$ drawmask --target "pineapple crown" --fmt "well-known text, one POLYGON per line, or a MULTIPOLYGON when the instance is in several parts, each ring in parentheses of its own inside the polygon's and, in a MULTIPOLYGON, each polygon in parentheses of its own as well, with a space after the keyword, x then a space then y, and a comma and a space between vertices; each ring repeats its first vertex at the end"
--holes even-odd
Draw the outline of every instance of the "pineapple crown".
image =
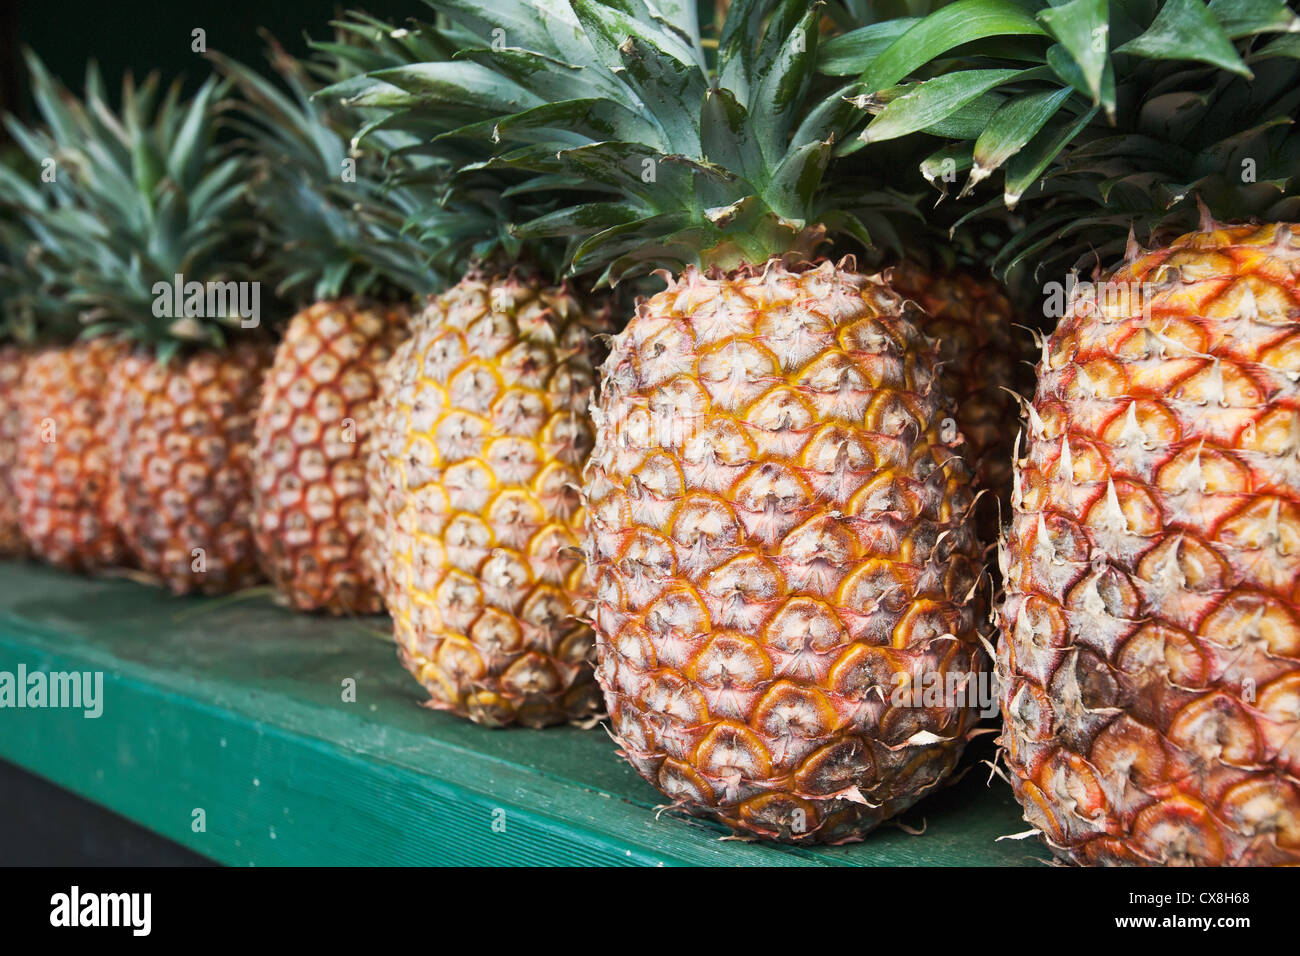
POLYGON ((7 192, 41 243, 43 251, 63 274, 70 303, 81 309, 86 335, 111 334, 157 346, 163 358, 185 345, 222 346, 227 328, 240 326, 240 315, 195 315, 192 306, 175 313, 172 289, 180 275, 186 283, 230 283, 250 276, 245 252, 254 233, 245 195, 250 173, 245 159, 217 140, 225 110, 225 85, 210 76, 189 101, 182 98, 179 80, 163 91, 156 73, 137 86, 129 73, 123 78, 120 113, 109 107, 99 70, 93 62, 87 68, 84 101, 78 100, 49 75, 37 56, 27 52, 33 95, 46 129, 31 130, 7 116, 8 129, 32 162, 53 170, 51 180, 23 193, 7 192))
POLYGON ((330 69, 317 72, 328 85, 313 92, 313 100, 340 108, 345 128, 352 132, 351 148, 355 155, 364 151, 382 157, 386 169, 385 190, 390 200, 399 199, 403 208, 402 237, 430 253, 431 266, 444 277, 458 276, 471 268, 503 273, 517 264, 556 276, 563 271, 563 246, 553 240, 525 239, 513 232, 513 223, 534 218, 556 209, 555 184, 534 181, 532 176, 502 167, 487 168, 493 145, 481 135, 460 135, 458 131, 489 115, 480 105, 450 97, 410 108, 411 94, 377 77, 414 65, 449 64, 460 50, 480 44, 478 38, 452 23, 409 21, 409 27, 396 28, 375 18, 353 13, 350 20, 337 25, 349 41, 312 46, 331 59, 330 69))
POLYGON ((1011 217, 1013 233, 994 260, 1002 275, 1023 264, 1075 266, 1082 257, 1118 257, 1133 232, 1158 242, 1197 227, 1201 205, 1224 219, 1293 219, 1300 211, 1300 133, 1293 120, 1300 97, 1300 19, 1280 0, 1240 3, 1194 0, 1079 0, 1057 5, 989 0, 960 0, 925 17, 889 26, 868 25, 844 35, 822 69, 842 76, 861 72, 840 92, 865 113, 856 135, 842 145, 843 152, 922 131, 949 140, 920 162, 921 173, 944 193, 960 173, 967 173, 962 195, 975 195, 985 180, 1000 181, 1001 191, 958 220, 1011 217))
POLYGON ((14 342, 28 346, 43 342, 70 342, 81 332, 76 308, 69 302, 69 290, 57 256, 51 256, 47 251, 51 242, 58 242, 58 232, 52 233, 47 221, 65 212, 59 205, 59 192, 54 188, 44 188, 38 183, 45 171, 28 161, 21 150, 10 145, 0 157, 0 342, 14 342))
POLYGON ((819 203, 819 186, 839 130, 854 113, 840 97, 821 102, 814 95, 821 5, 794 0, 739 0, 731 6, 721 29, 712 70, 692 0, 519 0, 487 10, 471 0, 425 0, 464 30, 469 39, 449 62, 428 62, 372 73, 352 85, 354 96, 382 100, 393 113, 391 123, 452 106, 471 106, 481 115, 449 135, 491 144, 491 157, 462 169, 468 180, 485 171, 519 171, 529 175, 518 189, 552 190, 558 208, 517 225, 515 235, 531 239, 567 239, 572 273, 601 270, 600 283, 665 268, 735 266, 789 253, 808 255, 829 230, 866 234, 864 226, 819 203))
POLYGON ((267 249, 268 268, 280 294, 297 292, 318 299, 336 298, 346 293, 392 299, 428 295, 444 285, 445 277, 434 263, 437 239, 427 244, 410 224, 438 204, 447 164, 407 150, 418 141, 409 133, 376 130, 366 151, 354 148, 351 133, 368 118, 314 94, 325 86, 369 70, 406 63, 443 52, 422 35, 398 30, 374 18, 356 14, 335 24, 335 41, 312 44, 316 59, 298 61, 268 36, 268 56, 281 86, 221 54, 210 55, 222 73, 233 80, 242 96, 232 125, 247 137, 257 175, 253 197, 267 249))

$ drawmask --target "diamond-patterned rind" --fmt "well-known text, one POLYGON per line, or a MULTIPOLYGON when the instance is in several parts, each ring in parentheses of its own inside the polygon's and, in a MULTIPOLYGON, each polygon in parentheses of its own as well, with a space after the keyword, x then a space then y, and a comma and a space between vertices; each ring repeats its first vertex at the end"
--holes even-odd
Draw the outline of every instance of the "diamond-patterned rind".
POLYGON ((264 570, 281 593, 299 610, 349 614, 376 614, 384 608, 362 556, 367 525, 365 467, 370 425, 369 406, 377 394, 380 369, 407 334, 407 309, 362 304, 352 299, 316 303, 291 318, 265 381, 255 427, 256 441, 253 458, 255 537, 264 570))
POLYGON ((954 697, 912 698, 924 678, 973 677, 986 668, 976 629, 983 616, 979 543, 974 534, 970 481, 963 463, 948 449, 962 438, 942 410, 932 345, 921 335, 897 295, 847 262, 791 271, 775 259, 763 267, 703 275, 693 268, 638 308, 603 369, 596 444, 583 487, 589 515, 587 555, 594 581, 600 681, 621 750, 639 772, 683 809, 716 817, 742 833, 789 842, 846 842, 909 806, 952 771, 978 712, 954 697))
POLYGON ((128 556, 112 516, 109 501, 113 467, 104 401, 112 367, 122 353, 121 347, 100 339, 41 350, 29 356, 18 393, 19 424, 14 472, 19 524, 33 556, 69 570, 88 570, 121 565, 128 556))
POLYGON ((19 523, 17 491, 15 476, 18 441, 21 428, 18 399, 26 355, 18 346, 0 346, 0 557, 14 557, 23 555, 27 549, 19 523))
POLYGON ((587 410, 594 386, 593 337, 607 322, 564 289, 547 288, 514 274, 496 278, 472 275, 433 301, 413 323, 413 335, 388 364, 375 412, 385 417, 368 468, 376 510, 376 554, 386 556, 387 574, 381 579, 402 661, 432 696, 429 705, 490 725, 544 726, 591 715, 598 699, 591 668, 593 633, 576 615, 585 575, 578 542, 583 519, 577 484, 593 438, 587 410))
POLYGON ((109 379, 106 418, 111 425, 114 474, 110 510, 140 568, 176 593, 223 594, 262 582, 251 529, 253 424, 263 376, 273 351, 262 344, 240 343, 223 352, 208 350, 176 356, 164 365, 147 352, 132 352, 115 362, 109 379))
POLYGON ((1027 817, 1061 859, 1084 864, 1300 864, 1300 378, 1300 226, 1276 224, 1227 228, 1188 235, 1123 267, 1098 289, 1080 291, 1044 349, 1024 457, 1016 463, 1013 523, 1003 544, 1007 586, 998 667, 1003 680, 1004 758, 1027 817))

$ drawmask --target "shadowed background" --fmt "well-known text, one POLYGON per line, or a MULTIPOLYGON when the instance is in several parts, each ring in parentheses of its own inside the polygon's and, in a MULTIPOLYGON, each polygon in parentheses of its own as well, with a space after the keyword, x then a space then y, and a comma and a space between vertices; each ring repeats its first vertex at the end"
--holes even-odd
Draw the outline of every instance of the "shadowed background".
POLYGON ((218 50, 259 68, 265 63, 258 27, 265 27, 295 55, 306 53, 305 33, 318 40, 331 37, 330 19, 347 9, 360 9, 398 24, 408 18, 431 19, 432 11, 419 0, 358 0, 354 3, 337 3, 330 0, 202 0, 168 4, 151 0, 82 0, 52 16, 48 3, 41 0, 0 0, 0 112, 16 112, 29 120, 32 107, 26 93, 21 53, 23 46, 31 47, 63 82, 75 91, 82 89, 86 61, 92 57, 99 61, 109 91, 115 93, 123 73, 131 68, 139 79, 155 68, 167 79, 181 74, 192 89, 208 71, 208 66, 192 48, 192 30, 205 29, 208 50, 218 50))

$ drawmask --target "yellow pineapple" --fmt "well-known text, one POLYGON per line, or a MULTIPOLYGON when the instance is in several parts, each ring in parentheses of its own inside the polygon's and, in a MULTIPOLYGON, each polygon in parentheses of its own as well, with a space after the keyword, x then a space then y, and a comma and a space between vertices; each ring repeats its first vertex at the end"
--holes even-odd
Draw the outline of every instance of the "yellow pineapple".
POLYGON ((538 727, 590 715, 597 697, 591 670, 593 632, 575 617, 574 595, 585 572, 578 548, 583 518, 578 491, 581 469, 590 449, 593 428, 586 412, 594 383, 592 335, 604 328, 604 316, 565 289, 516 273, 494 276, 473 274, 431 302, 386 372, 397 393, 385 396, 387 440, 373 465, 383 514, 377 544, 390 579, 385 592, 402 660, 430 694, 430 704, 490 725, 520 724, 538 727))
MULTIPOLYGON (((378 149, 392 174, 382 196, 397 197, 412 211, 404 226, 428 248, 439 271, 464 277, 412 314, 411 334, 383 369, 367 419, 366 475, 369 527, 361 554, 392 616, 400 660, 430 694, 429 706, 491 726, 518 724, 537 727, 588 718, 597 710, 592 629, 578 617, 586 590, 580 544, 582 521, 578 485, 594 431, 587 410, 594 384, 595 335, 608 329, 608 306, 577 295, 567 284, 548 281, 559 246, 548 242, 521 242, 510 230, 513 215, 554 207, 544 189, 533 190, 524 176, 472 167, 491 156, 472 136, 440 141, 433 168, 393 166, 402 159, 415 164, 423 153, 407 148, 466 123, 472 100, 392 116, 401 92, 381 77, 403 71, 390 66, 376 75, 342 78, 321 94, 366 117, 359 150, 378 149), (443 196, 452 175, 460 188, 443 196), (422 194, 438 184, 438 199, 422 194)), ((362 39, 383 48, 371 61, 415 60, 421 70, 478 68, 444 59, 459 48, 433 27, 396 31, 368 18, 362 39)))

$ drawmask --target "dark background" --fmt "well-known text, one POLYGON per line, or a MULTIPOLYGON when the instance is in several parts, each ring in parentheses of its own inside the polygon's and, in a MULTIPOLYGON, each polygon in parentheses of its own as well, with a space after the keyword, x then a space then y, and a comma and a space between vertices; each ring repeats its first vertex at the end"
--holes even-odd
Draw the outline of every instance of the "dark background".
POLYGON ((162 865, 175 866, 207 865, 209 861, 187 849, 153 833, 112 812, 68 792, 8 762, 0 761, 0 868, 10 866, 162 865))
POLYGON ((15 112, 29 120, 32 108, 26 94, 21 49, 31 46, 54 74, 73 90, 82 90, 86 60, 93 58, 99 61, 108 90, 116 92, 124 71, 133 69, 138 79, 156 68, 167 79, 181 75, 192 90, 208 72, 208 64, 192 50, 191 30, 202 27, 206 32, 207 49, 220 51, 261 69, 265 64, 258 27, 265 27, 296 56, 307 53, 305 34, 322 41, 331 37, 330 19, 348 9, 359 9, 399 25, 408 18, 432 19, 433 11, 420 0, 358 0, 352 3, 337 3, 330 0, 201 0, 171 3, 154 0, 85 0, 56 5, 47 0, 0 0, 0 112, 15 112))

